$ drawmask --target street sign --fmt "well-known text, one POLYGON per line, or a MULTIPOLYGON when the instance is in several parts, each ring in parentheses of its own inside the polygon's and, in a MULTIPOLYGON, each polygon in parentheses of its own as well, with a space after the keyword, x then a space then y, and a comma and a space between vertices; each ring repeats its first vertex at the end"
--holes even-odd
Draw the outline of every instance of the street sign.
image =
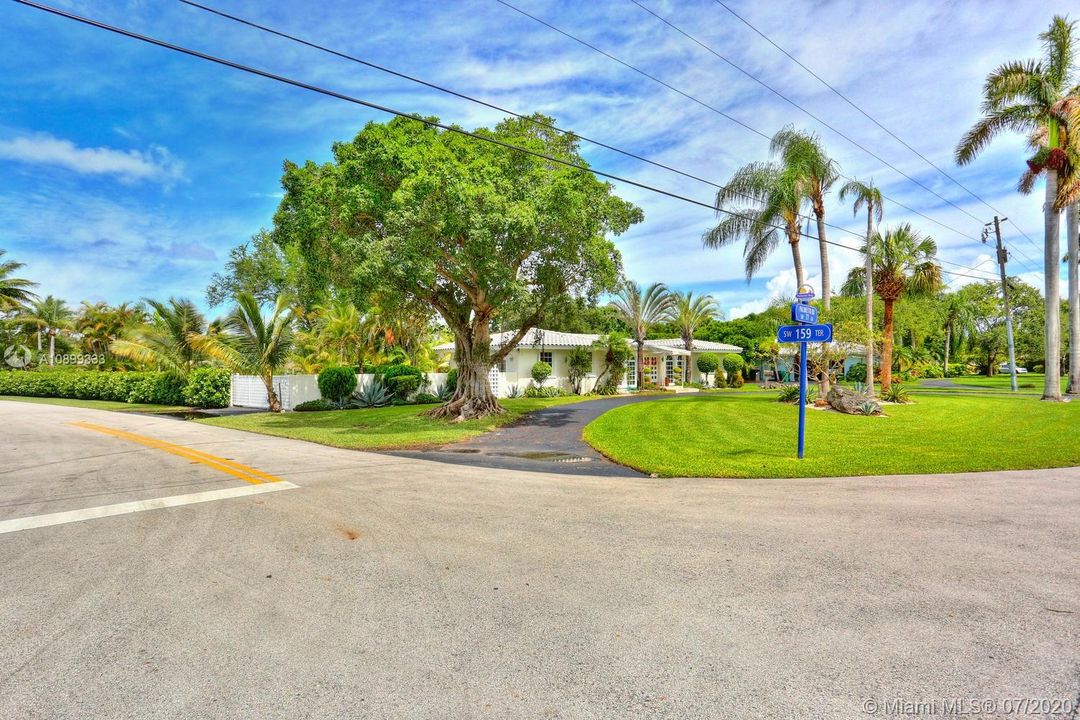
POLYGON ((806 325, 784 326, 778 328, 777 338, 779 342, 798 342, 802 343, 811 342, 831 342, 833 333, 833 326, 829 324, 810 324, 806 325))
POLYGON ((791 318, 793 322, 808 324, 816 323, 818 316, 818 310, 813 306, 802 303, 793 303, 791 307, 791 318))
POLYGON ((815 294, 812 288, 808 285, 804 284, 798 288, 798 290, 796 293, 796 298, 802 300, 806 300, 814 298, 815 294))

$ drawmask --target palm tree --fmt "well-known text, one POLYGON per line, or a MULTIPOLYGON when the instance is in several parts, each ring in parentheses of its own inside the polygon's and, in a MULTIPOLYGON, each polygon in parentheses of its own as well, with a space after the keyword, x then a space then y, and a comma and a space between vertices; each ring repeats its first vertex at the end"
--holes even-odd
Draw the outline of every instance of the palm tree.
MULTIPOLYGON (((881 223, 883 216, 883 197, 881 191, 872 182, 866 183, 852 179, 840 188, 839 197, 842 203, 849 197, 854 198, 853 214, 857 215, 865 206, 867 213, 866 247, 868 248, 874 232, 874 222, 881 223)), ((867 251, 865 255, 864 280, 865 285, 867 337, 866 348, 866 368, 867 396, 874 397, 874 326, 873 303, 873 270, 871 256, 867 251)))
POLYGON ((703 234, 703 245, 712 248, 723 248, 741 238, 745 241, 744 252, 745 271, 748 281, 759 270, 779 244, 782 230, 790 246, 794 264, 797 285, 801 287, 806 280, 799 247, 801 211, 805 196, 800 190, 797 177, 777 164, 769 162, 748 164, 737 170, 729 182, 716 193, 715 202, 718 216, 725 215, 724 219, 703 234))
POLYGON ((0 312, 7 312, 20 309, 37 298, 36 294, 32 292, 31 288, 36 287, 37 283, 23 278, 11 277, 11 274, 23 268, 26 264, 14 261, 4 261, 5 250, 0 249, 0 312))
POLYGON ((943 328, 945 332, 944 345, 944 362, 943 366, 944 374, 948 377, 950 351, 954 345, 958 345, 960 340, 965 337, 970 337, 974 332, 974 326, 976 315, 973 306, 958 294, 954 293, 945 297, 943 324, 943 328))
POLYGON ((38 351, 41 352, 41 334, 43 331, 48 338, 48 365, 54 365, 55 359, 55 339, 63 331, 71 327, 71 323, 74 313, 64 300, 48 295, 44 299, 34 302, 27 312, 17 317, 17 320, 37 328, 38 338, 38 351))
POLYGON ((226 332, 218 335, 195 335, 191 337, 192 345, 223 363, 235 372, 247 373, 259 375, 265 385, 270 412, 281 412, 282 406, 273 385, 273 375, 287 361, 293 342, 293 311, 290 306, 290 299, 284 295, 279 296, 269 317, 264 318, 258 301, 252 294, 240 292, 236 297, 238 305, 224 321, 226 332))
POLYGON ((152 320, 147 324, 132 330, 129 337, 115 340, 110 345, 111 353, 121 357, 185 377, 192 369, 206 361, 206 355, 191 344, 190 337, 207 333, 207 324, 205 318, 191 300, 172 298, 166 303, 149 299, 145 301, 153 310, 152 320))
POLYGON ((694 335, 698 328, 719 315, 719 307, 715 299, 710 295, 706 294, 695 297, 693 291, 682 293, 677 291, 672 294, 671 308, 669 312, 670 318, 678 327, 686 350, 693 350, 694 335))
POLYGON ((641 389, 644 384, 643 362, 644 358, 644 345, 649 329, 654 325, 669 316, 673 300, 668 288, 662 283, 653 283, 643 293, 640 284, 627 279, 622 285, 615 299, 609 304, 630 329, 632 338, 636 346, 636 362, 637 388, 641 389))
POLYGON ((1065 158, 1060 146, 1061 118, 1057 108, 1074 83, 1074 66, 1078 51, 1073 23, 1055 15, 1048 30, 1040 34, 1045 54, 1038 60, 1005 62, 987 77, 983 90, 982 117, 962 138, 955 151, 955 160, 962 165, 971 162, 994 137, 1009 129, 1030 136, 1034 130, 1046 127, 1048 153, 1045 158, 1036 157, 1032 162, 1045 165, 1046 176, 1044 219, 1045 332, 1045 375, 1043 399, 1060 401, 1060 356, 1061 352, 1059 267, 1060 249, 1060 209, 1058 205, 1059 171, 1065 158))
MULTIPOLYGON (((914 230, 910 224, 904 224, 895 229, 875 233, 868 247, 872 261, 874 286, 884 305, 884 319, 881 376, 882 389, 887 391, 892 382, 892 373, 894 330, 894 305, 899 298, 936 293, 942 286, 942 271, 936 260, 937 245, 933 239, 914 230)), ((843 286, 843 294, 857 297, 865 291, 863 269, 853 268, 843 286)), ((868 252, 864 246, 860 251, 868 252)))
POLYGON ((80 311, 74 322, 74 329, 82 338, 82 344, 86 353, 105 352, 113 341, 120 337, 127 328, 140 319, 141 310, 127 302, 111 307, 105 302, 92 303, 83 301, 80 311))
POLYGON ((816 221, 820 256, 822 284, 821 295, 825 312, 831 311, 831 289, 825 219, 825 197, 840 176, 839 167, 829 156, 817 135, 796 130, 793 126, 787 126, 776 133, 770 141, 770 154, 779 157, 783 168, 794 175, 800 191, 809 202, 816 221))

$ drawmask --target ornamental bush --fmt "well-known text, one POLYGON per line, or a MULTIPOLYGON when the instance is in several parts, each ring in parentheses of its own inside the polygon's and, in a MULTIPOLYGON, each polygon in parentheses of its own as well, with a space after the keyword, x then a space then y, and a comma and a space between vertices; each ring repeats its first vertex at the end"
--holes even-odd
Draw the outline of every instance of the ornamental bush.
POLYGON ((292 410, 296 412, 319 411, 325 411, 334 410, 339 407, 333 402, 324 398, 319 398, 297 404, 292 410))
POLYGON ((449 396, 452 396, 456 390, 458 378, 458 368, 452 368, 447 375, 446 383, 444 387, 449 396))
POLYGON ((867 367, 865 363, 860 362, 854 364, 850 367, 845 375, 845 378, 850 381, 859 382, 865 382, 867 375, 867 367))
POLYGON ((224 408, 229 406, 231 399, 231 380, 229 372, 225 369, 207 367, 194 369, 188 376, 187 382, 182 394, 184 403, 193 407, 208 408, 224 408))
POLYGON ((696 366, 698 371, 706 376, 708 376, 716 372, 720 366, 720 357, 715 353, 708 352, 700 354, 696 361, 696 366))
POLYGON ((388 390, 392 393, 394 399, 399 402, 404 402, 424 384, 425 378, 424 373, 414 366, 402 364, 384 366, 379 374, 388 390))
POLYGON ((532 379, 536 382, 538 386, 543 386, 543 383, 552 375, 552 368, 550 364, 542 361, 538 361, 532 365, 531 372, 532 379))
POLYGON ((728 354, 723 357, 723 365, 727 378, 727 383, 729 387, 741 387, 743 384, 742 371, 745 365, 745 361, 740 355, 734 354, 728 354))
POLYGON ((326 399, 339 404, 351 396, 357 385, 357 378, 353 368, 344 366, 332 366, 325 369, 318 374, 317 382, 322 398, 326 399))

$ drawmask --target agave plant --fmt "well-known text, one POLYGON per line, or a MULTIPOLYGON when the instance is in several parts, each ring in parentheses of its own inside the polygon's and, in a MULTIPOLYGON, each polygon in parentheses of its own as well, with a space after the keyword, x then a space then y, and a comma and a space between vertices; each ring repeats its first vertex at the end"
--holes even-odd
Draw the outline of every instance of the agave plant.
POLYGON ((858 409, 861 414, 867 416, 871 416, 880 413, 880 407, 875 401, 868 400, 860 405, 858 409))
POLYGON ((434 394, 440 402, 444 403, 449 401, 452 397, 454 392, 447 383, 437 387, 434 394))
MULTIPOLYGON (((800 392, 798 385, 787 385, 782 388, 777 398, 779 402, 798 404, 800 392)), ((816 398, 817 394, 817 386, 808 386, 807 390, 806 401, 807 404, 812 404, 816 398)))
POLYGON ((908 391, 902 386, 897 384, 890 386, 882 392, 882 399, 890 403, 903 404, 911 403, 911 400, 908 391))
POLYGON ((508 386, 507 393, 507 397, 511 399, 521 397, 522 391, 519 385, 514 384, 508 386))
POLYGON ((392 399, 392 394, 381 381, 373 378, 372 382, 365 384, 354 393, 349 402, 349 406, 353 408, 373 408, 386 406, 390 404, 392 399))

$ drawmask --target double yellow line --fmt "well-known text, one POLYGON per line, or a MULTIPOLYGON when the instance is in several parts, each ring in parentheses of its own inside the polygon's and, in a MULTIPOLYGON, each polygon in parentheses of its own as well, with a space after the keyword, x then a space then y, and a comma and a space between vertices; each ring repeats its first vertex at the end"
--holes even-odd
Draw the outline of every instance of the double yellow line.
POLYGON ((81 421, 70 423, 74 426, 130 441, 200 463, 250 483, 257 484, 281 481, 283 479, 236 462, 187 447, 126 431, 81 421))

